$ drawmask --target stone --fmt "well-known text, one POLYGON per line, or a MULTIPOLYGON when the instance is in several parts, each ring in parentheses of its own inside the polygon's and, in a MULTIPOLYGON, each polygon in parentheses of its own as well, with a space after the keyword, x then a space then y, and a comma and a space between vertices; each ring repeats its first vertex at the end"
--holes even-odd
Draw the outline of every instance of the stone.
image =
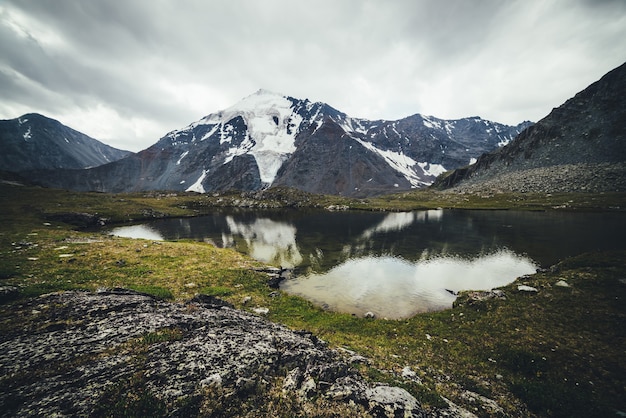
POLYGON ((265 307, 256 307, 258 308, 253 308, 252 311, 260 315, 267 315, 269 312, 269 308, 265 307))
POLYGON ((204 306, 208 308, 218 309, 224 307, 234 309, 234 305, 219 298, 211 295, 199 294, 191 299, 188 303, 199 304, 204 306))
POLYGON ((567 288, 571 287, 570 286, 567 282, 563 280, 559 280, 559 281, 555 283, 555 286, 567 288))
POLYGON ((417 400, 404 389, 396 387, 386 386, 378 386, 373 388, 370 388, 365 391, 369 406, 369 413, 377 417, 395 417, 399 416, 408 417, 422 417, 426 416, 417 400))
POLYGON ((412 370, 411 370, 410 366, 406 366, 402 369, 402 373, 401 373, 403 378, 407 378, 411 379, 415 377, 416 377, 416 373, 412 370))
POLYGON ((222 383, 222 378, 220 374, 219 373, 215 373, 200 381, 200 385, 204 387, 221 387, 222 383))
POLYGON ((517 289, 519 290, 517 291, 528 292, 538 292, 538 289, 535 288, 530 286, 524 285, 518 285, 517 289))
POLYGON ((173 416, 181 402, 201 399, 209 393, 225 393, 244 399, 257 391, 272 392, 271 386, 282 383, 282 390, 302 397, 321 396, 331 400, 361 404, 375 416, 425 416, 417 400, 403 389, 389 386, 373 386, 344 362, 338 352, 329 349, 324 342, 307 332, 296 332, 250 313, 231 308, 215 297, 200 294, 187 303, 172 303, 144 294, 123 289, 100 289, 96 292, 73 291, 53 293, 0 306, 0 321, 6 326, 0 336, 0 368, 3 372, 0 399, 4 416, 38 416, 43 410, 47 416, 89 416, 104 403, 115 401, 107 390, 137 382, 144 394, 162 403, 166 415, 173 416))

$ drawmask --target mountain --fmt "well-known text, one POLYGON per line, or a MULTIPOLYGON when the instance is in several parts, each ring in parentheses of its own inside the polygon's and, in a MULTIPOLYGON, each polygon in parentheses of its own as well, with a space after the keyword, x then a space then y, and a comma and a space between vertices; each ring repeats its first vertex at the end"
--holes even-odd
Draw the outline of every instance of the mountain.
POLYGON ((324 103, 298 99, 260 89, 228 109, 213 113, 181 129, 170 132, 149 148, 118 161, 88 170, 30 173, 41 183, 50 186, 74 189, 113 192, 156 190, 211 192, 231 189, 256 190, 279 185, 294 187, 308 192, 360 196, 427 186, 440 174, 449 169, 468 164, 471 160, 508 142, 530 123, 526 122, 516 126, 508 126, 474 117, 456 120, 444 120, 417 114, 397 121, 369 120, 350 117, 324 103))
POLYGON ((475 164, 442 175, 433 186, 440 189, 451 188, 470 191, 481 190, 527 192, 564 192, 587 191, 593 192, 626 191, 626 63, 608 73, 599 80, 577 94, 534 125, 526 129, 507 146, 481 156, 475 164))
POLYGON ((130 154, 130 152, 119 150, 104 144, 86 135, 68 127, 53 119, 34 113, 24 115, 16 119, 0 120, 0 145, 2 149, 0 156, 0 170, 15 172, 42 169, 80 169, 92 167, 118 160, 130 154))

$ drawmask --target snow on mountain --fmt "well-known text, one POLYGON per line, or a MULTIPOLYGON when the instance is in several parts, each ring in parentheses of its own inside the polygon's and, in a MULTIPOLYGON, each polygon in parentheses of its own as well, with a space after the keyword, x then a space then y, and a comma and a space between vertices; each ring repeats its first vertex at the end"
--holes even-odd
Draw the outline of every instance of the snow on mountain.
POLYGON ((325 103, 302 100, 261 89, 230 107, 210 114, 182 129, 171 131, 151 147, 108 167, 77 175, 67 173, 64 178, 56 180, 51 176, 41 181, 60 187, 105 191, 182 190, 204 193, 231 189, 254 190, 280 185, 298 188, 309 192, 358 196, 424 187, 432 183, 437 176, 447 170, 466 165, 469 160, 496 148, 498 143, 513 138, 526 124, 514 127, 483 120, 477 117, 448 121, 418 114, 394 121, 353 118, 325 103))
POLYGON ((252 144, 247 150, 256 159, 262 181, 267 184, 271 184, 274 180, 278 171, 282 164, 295 149, 295 137, 303 118, 298 114, 294 112, 293 103, 281 95, 264 90, 260 90, 241 101, 236 105, 223 111, 222 120, 230 120, 239 116, 243 118, 248 129, 248 133, 252 144))

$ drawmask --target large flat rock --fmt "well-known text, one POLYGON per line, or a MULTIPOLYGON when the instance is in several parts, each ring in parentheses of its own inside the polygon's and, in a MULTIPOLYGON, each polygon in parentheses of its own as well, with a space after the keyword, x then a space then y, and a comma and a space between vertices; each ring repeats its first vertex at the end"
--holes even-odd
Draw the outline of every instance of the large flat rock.
MULTIPOLYGON (((381 416, 426 416, 417 400, 403 389, 368 384, 334 351, 327 348, 324 342, 305 332, 295 332, 255 315, 229 307, 209 298, 198 298, 186 303, 163 302, 144 294, 119 289, 96 292, 66 292, 50 294, 4 306, 0 310, 0 415, 8 416, 103 416, 122 401, 141 408, 167 416, 199 416, 213 396, 215 403, 227 398, 244 400, 273 390, 300 399, 323 397, 333 402, 358 404, 370 414, 381 416)), ((230 406, 230 414, 238 411, 230 406)))

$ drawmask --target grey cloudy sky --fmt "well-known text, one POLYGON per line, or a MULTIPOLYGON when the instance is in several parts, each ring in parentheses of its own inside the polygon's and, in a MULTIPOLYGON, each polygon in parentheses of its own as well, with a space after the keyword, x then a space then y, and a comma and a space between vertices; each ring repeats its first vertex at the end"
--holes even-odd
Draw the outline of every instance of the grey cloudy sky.
POLYGON ((57 0, 53 1, 5 0, 0 3, 0 118, 9 119, 30 112, 42 113, 113 146, 134 151, 150 146, 166 133, 233 104, 261 88, 312 101, 322 101, 354 117, 374 119, 397 119, 417 113, 450 119, 476 115, 502 123, 515 124, 524 120, 537 120, 612 69, 626 61, 626 0, 325 0, 309 1, 283 0, 57 0))

